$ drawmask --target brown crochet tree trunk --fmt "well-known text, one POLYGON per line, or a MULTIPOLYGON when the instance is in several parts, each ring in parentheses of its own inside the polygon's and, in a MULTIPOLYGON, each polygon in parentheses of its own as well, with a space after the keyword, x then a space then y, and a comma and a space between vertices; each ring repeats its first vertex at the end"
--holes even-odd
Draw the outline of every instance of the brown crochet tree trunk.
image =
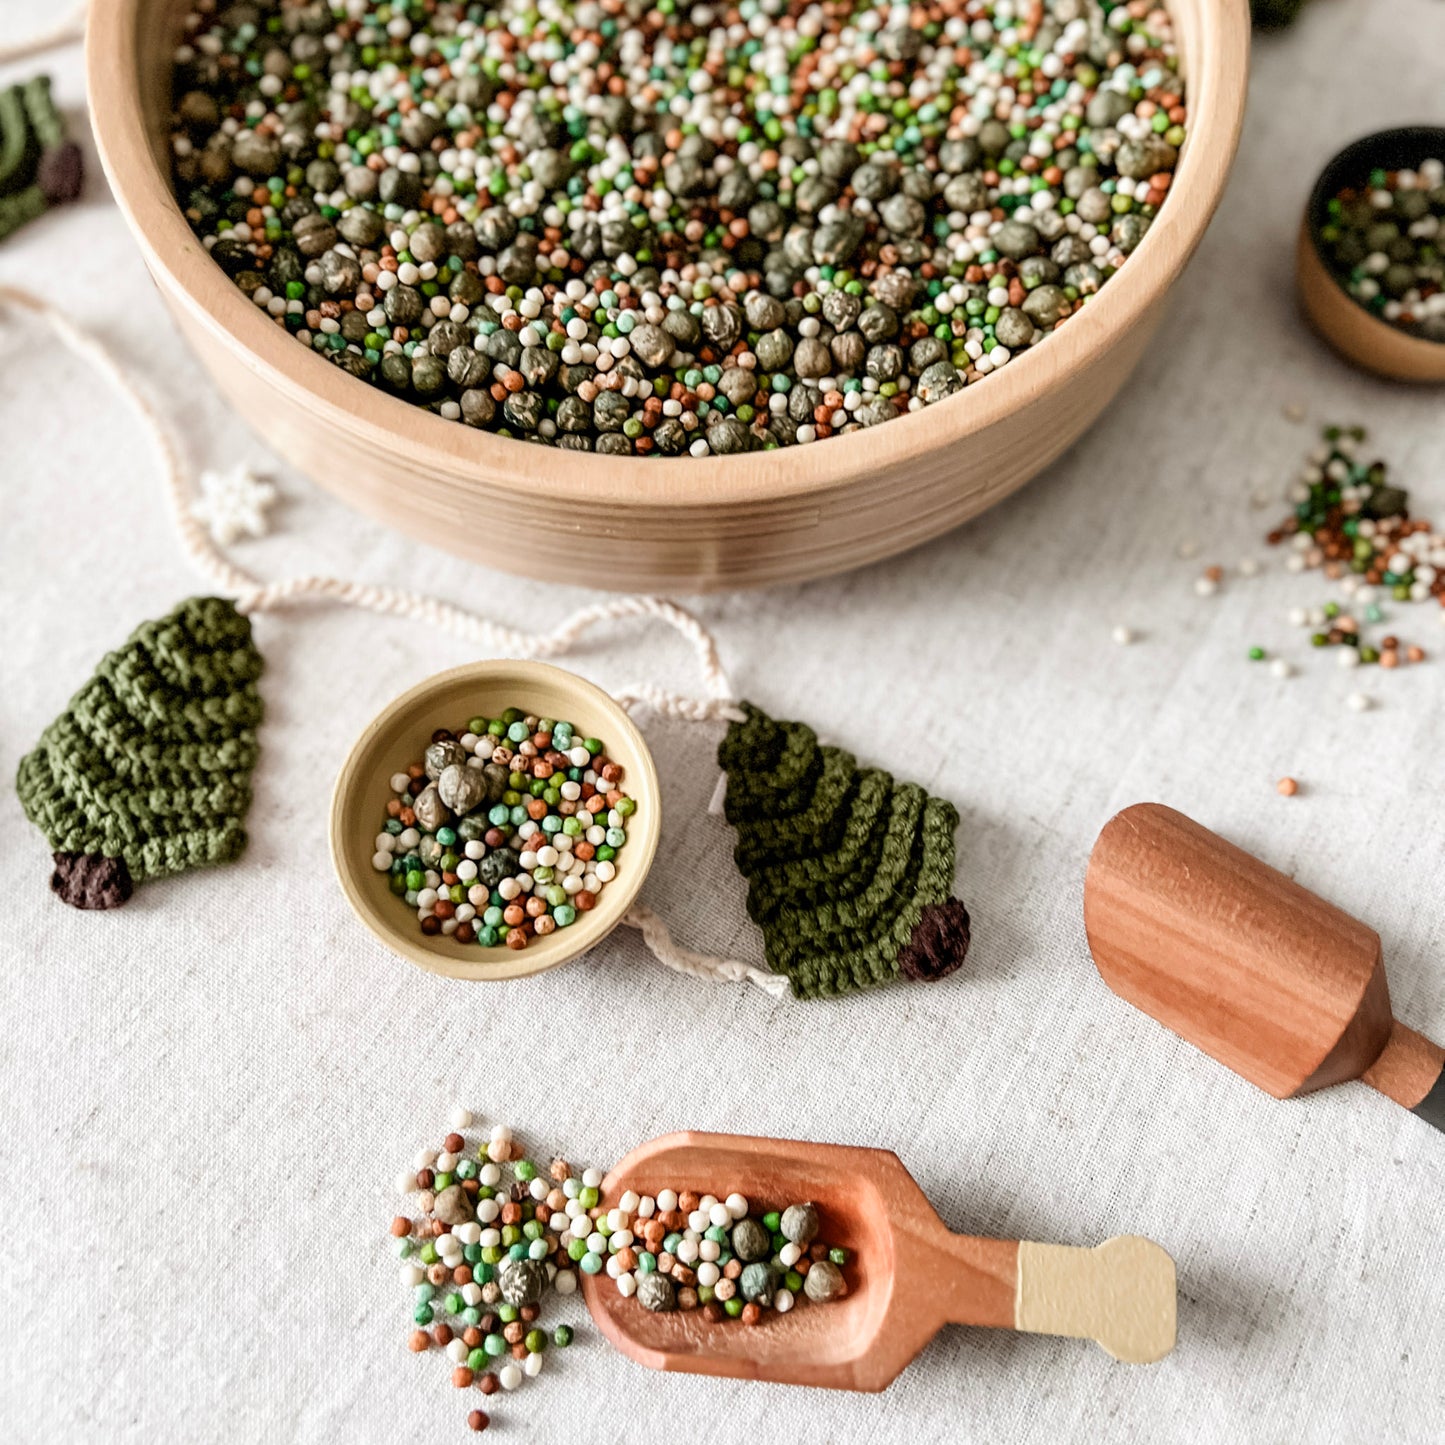
POLYGON ((49 886, 65 902, 78 909, 103 910, 121 906, 133 895, 134 885, 124 858, 71 852, 57 852, 52 855, 55 866, 49 886))

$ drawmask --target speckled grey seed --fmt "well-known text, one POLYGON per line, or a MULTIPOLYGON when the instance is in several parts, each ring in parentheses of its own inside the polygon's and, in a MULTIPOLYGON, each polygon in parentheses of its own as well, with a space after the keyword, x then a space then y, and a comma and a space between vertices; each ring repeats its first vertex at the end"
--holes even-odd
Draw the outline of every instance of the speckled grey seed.
POLYGON ((1095 184, 1082 193, 1076 202, 1076 212, 1082 221, 1098 225, 1108 220, 1112 214, 1111 197, 1095 184))
POLYGON ((960 175, 965 172, 970 172, 976 167, 981 157, 980 149, 976 141, 970 137, 944 140, 939 147, 938 154, 939 164, 943 171, 951 175, 960 175))
POLYGON ((804 1292, 810 1300, 819 1303, 829 1302, 843 1296, 846 1291, 846 1284, 841 1269, 827 1259, 814 1261, 804 1278, 804 1292))
POLYGON ((731 1236, 732 1252, 745 1263, 765 1259, 771 1248, 771 1238, 761 1222, 750 1217, 746 1217, 734 1226, 731 1236))
POLYGON ((445 769, 437 781, 438 792, 443 802, 456 814, 466 814, 479 805, 486 793, 486 784, 479 771, 464 765, 454 764, 445 769))
POLYGON ((475 1210, 467 1194, 460 1184, 453 1184, 437 1193, 433 1206, 433 1212, 436 1218, 445 1224, 453 1226, 468 1223, 475 1219, 475 1210))
POLYGON ((908 348, 907 361, 909 371, 914 375, 919 375, 929 366, 948 358, 948 348, 939 337, 928 335, 917 340, 908 348))
MULTIPOLYGON (((1111 239, 1120 250, 1127 254, 1133 251, 1142 240, 1149 228, 1150 222, 1147 217, 1134 213, 1128 213, 1119 217, 1111 232, 1111 239)), ((1388 285, 1384 288, 1389 291, 1388 285)), ((1386 277, 1390 274, 1387 270, 1386 277)))
POLYGON ((423 762, 426 775, 431 781, 436 781, 447 768, 454 765, 465 765, 468 755, 460 743, 452 739, 446 739, 429 744, 425 752, 423 762))
POLYGON ((830 343, 830 351, 840 372, 849 375, 854 374, 862 364, 867 350, 867 343, 859 331, 853 330, 836 334, 830 343))
POLYGON ((503 1266, 498 1276, 501 1298, 518 1309, 538 1303, 546 1289, 548 1280, 545 1266, 542 1262, 525 1257, 510 1260, 503 1266))
POLYGON ((822 316, 825 321, 839 331, 847 330, 854 325, 862 309, 862 301, 859 297, 840 289, 835 289, 828 292, 822 300, 822 316))
POLYGON ((280 145, 274 140, 251 130, 246 130, 237 135, 232 148, 232 159, 237 169, 257 183, 263 182, 276 173, 281 161, 280 145))
POLYGON ((310 259, 318 258, 336 243, 338 233, 335 227, 316 211, 299 218, 293 228, 293 236, 296 249, 304 256, 310 259))
POLYGON ((815 337, 801 339, 796 348, 793 357, 795 371, 799 377, 806 378, 822 377, 828 374, 832 366, 832 355, 827 345, 815 337))
POLYGON ((407 209, 415 207, 420 200, 422 185, 419 174, 389 166, 381 175, 378 191, 379 197, 383 204, 395 204, 407 209))
POLYGON ((864 239, 866 228, 861 218, 848 214, 818 227, 812 237, 812 259, 819 265, 843 265, 851 259, 864 239))
POLYGON ((412 805, 417 821, 424 831, 432 832, 444 825, 450 813, 441 799, 435 783, 429 783, 425 789, 415 798, 412 805))
POLYGON ((496 408, 495 401, 488 392, 478 389, 464 391, 460 401, 462 419, 467 425, 478 427, 486 426, 494 419, 496 408))
POLYGON ((1010 259, 1019 260, 1039 252, 1042 248, 1037 230, 1027 222, 1008 220, 1003 223, 991 238, 994 247, 1004 256, 1010 259))
POLYGON ((900 193, 889 197, 880 205, 878 213, 881 222, 890 231, 898 235, 916 236, 922 233, 926 220, 926 211, 919 201, 907 195, 900 193))
POLYGON ((484 386, 491 375, 491 361, 486 355, 475 350, 470 345, 462 344, 453 349, 448 356, 448 374, 453 383, 464 391, 484 386))
POLYGON ((629 336, 632 352, 646 367, 657 368, 664 367, 674 354, 675 346, 673 338, 661 327, 645 322, 634 327, 629 336))
POLYGON ((447 232, 440 224, 429 222, 418 226, 410 235, 407 248, 417 263, 437 262, 447 254, 447 232))
POLYGON ((885 341, 896 334, 898 329, 898 317, 892 308, 886 304, 882 303, 865 307, 858 320, 858 328, 866 340, 874 344, 885 341))
POLYGON ((447 382, 446 363, 439 357, 419 352, 412 357, 412 385, 417 394, 424 397, 434 396, 445 389, 447 382))
POLYGON ((991 117, 981 124, 977 137, 978 143, 983 154, 990 157, 1002 155, 1012 139, 1009 129, 1003 122, 991 117))
POLYGON ((964 388, 964 379, 950 361, 944 360, 932 364, 920 374, 914 393, 926 404, 931 404, 964 388))
POLYGON ((944 186, 944 204, 952 211, 961 211, 970 216, 975 211, 988 210, 988 186, 984 185, 983 176, 973 175, 956 176, 944 186))
POLYGON ((778 299, 760 291, 755 290, 748 293, 744 300, 744 313, 748 324, 751 328, 760 332, 769 331, 782 325, 786 317, 784 306, 778 299))
POLYGON ((869 161, 865 163, 854 171, 851 182, 855 195, 875 203, 879 202, 892 193, 897 184, 897 172, 890 166, 869 161))
POLYGON ((1115 155, 1114 162, 1119 173, 1134 180, 1145 179, 1161 171, 1172 170, 1178 159, 1178 149, 1157 135, 1149 135, 1138 141, 1130 140, 1121 145, 1115 155))
POLYGON ((890 343, 883 343, 870 348, 866 356, 864 365, 866 373, 880 382, 894 381, 901 375, 903 368, 903 356, 900 348, 890 343))
POLYGON ((1038 327, 1047 329, 1055 325, 1069 303, 1068 298, 1062 289, 1053 285, 1044 285, 1037 288, 1026 297, 1022 308, 1027 317, 1038 327))
POLYGON ((1001 311, 994 328, 996 338, 1000 344, 1012 350, 1025 345, 1032 339, 1034 332, 1034 324, 1021 308, 1007 307, 1001 311))
POLYGON ((347 194, 357 201, 369 201, 375 199, 378 190, 379 178, 376 172, 365 166, 351 166, 344 173, 343 186, 347 194))
POLYGON ((738 308, 728 303, 716 306, 708 306, 703 310, 701 320, 702 331, 715 348, 725 351, 731 350, 742 332, 742 318, 738 308))
POLYGON ((724 455, 741 453, 748 449, 750 438, 747 427, 734 417, 725 417, 710 426, 705 434, 710 448, 715 454, 724 455))
POLYGON ((777 1289, 778 1275, 777 1270, 769 1263, 759 1261, 746 1264, 739 1275, 738 1287, 745 1300, 752 1302, 764 1301, 770 1303, 777 1289))
POLYGON ((781 1232, 789 1242, 805 1248, 817 1237, 820 1225, 818 1210, 812 1202, 790 1205, 782 1214, 779 1227, 781 1232))
POLYGON ((543 398, 536 392, 523 391, 509 394, 503 404, 503 415, 509 423, 525 434, 535 433, 540 422, 544 408, 543 398))
POLYGON ((520 861, 518 856, 512 849, 503 847, 491 850, 478 863, 478 881, 488 888, 493 888, 505 878, 516 876, 520 869, 520 861))
POLYGON ((337 228, 341 236, 351 245, 366 248, 374 246, 381 238, 384 232, 384 223, 381 217, 374 211, 358 206, 346 212, 337 223, 337 228))
POLYGON ((425 308, 425 301, 420 291, 404 284, 398 284, 386 292, 383 307, 388 321, 394 325, 410 327, 419 321, 425 308))
POLYGON ((1089 102, 1085 112, 1086 123, 1091 127, 1104 128, 1114 126, 1117 121, 1134 109, 1134 104, 1127 96, 1112 88, 1100 88, 1089 102))
POLYGON ((654 1270, 637 1277, 636 1299, 646 1309, 652 1312, 670 1312, 676 1307, 675 1290, 672 1279, 654 1270))
POLYGON ((793 340, 783 328, 777 328, 760 337, 754 349, 759 367, 765 371, 777 371, 786 366, 793 353, 793 340))
POLYGON ((751 401, 757 390, 757 381, 755 373, 749 369, 734 365, 725 367, 716 386, 734 407, 751 401))

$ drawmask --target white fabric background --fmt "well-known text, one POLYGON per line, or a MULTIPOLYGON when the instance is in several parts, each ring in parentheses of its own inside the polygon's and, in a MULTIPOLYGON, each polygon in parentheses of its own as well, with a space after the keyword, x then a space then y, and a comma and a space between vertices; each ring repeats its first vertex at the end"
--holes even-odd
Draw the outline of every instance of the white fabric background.
MULTIPOLYGON (((1227 199, 1137 379, 1095 431, 1043 479, 978 523, 901 560, 829 583, 701 602, 743 693, 958 801, 960 890, 976 915, 976 943, 965 971, 944 983, 807 1006, 665 973, 623 932, 591 958, 527 983, 474 988, 428 977, 380 949, 347 912, 325 854, 328 790, 352 737, 388 698, 467 651, 413 627, 334 610, 261 619, 268 713, 248 853, 241 865, 145 888, 119 916, 80 916, 47 895, 47 853, 13 799, 15 763, 106 649, 198 587, 175 548, 142 435, 109 391, 34 327, 0 317, 0 778, 0 1436, 8 1440, 462 1440, 466 1408, 440 1357, 407 1354, 408 1307, 385 1236, 393 1177, 460 1100, 547 1150, 604 1165, 653 1134, 691 1125, 895 1147, 953 1228, 1081 1244, 1133 1230, 1163 1241, 1179 1263, 1179 1349, 1155 1368, 1119 1367, 1087 1344, 951 1329, 880 1398, 648 1375, 590 1331, 494 1414, 504 1440, 1438 1440, 1445 1397, 1441 1295, 1445 1139, 1358 1084, 1288 1105, 1271 1101, 1113 998, 1091 969, 1080 922, 1080 878, 1095 831, 1120 805, 1158 797, 1254 848, 1379 927, 1400 1016, 1445 1038, 1440 832, 1445 635, 1433 608, 1402 609, 1398 627, 1441 655, 1409 672, 1345 675, 1284 623, 1284 610, 1328 594, 1278 565, 1203 602, 1191 590, 1198 566, 1266 553, 1248 489, 1285 478, 1312 435, 1281 412, 1366 422, 1424 514, 1445 515, 1445 445, 1439 393, 1384 387, 1337 364, 1298 323, 1291 291, 1292 235, 1311 174, 1338 145, 1375 126, 1439 117, 1445 9, 1437 0, 1315 0, 1296 32, 1258 45, 1248 126, 1227 199), (1290 650, 1306 671, 1285 683, 1242 659, 1251 643, 1290 650), (1357 716, 1342 699, 1363 684, 1381 705, 1357 716), (1128 649, 1109 640, 1119 621, 1143 633, 1128 649), (1288 802, 1272 786, 1287 771, 1304 785, 1288 802), (1186 535, 1204 544, 1197 563, 1174 555, 1186 535)), ((176 412, 198 467, 254 460, 284 488, 276 535, 237 554, 267 578, 308 568, 419 586, 522 624, 514 582, 387 533, 315 491, 231 418, 174 334, 97 173, 79 210, 51 216, 0 247, 0 279, 38 286, 94 322, 176 412)), ((650 728, 668 795, 664 845, 646 895, 687 942, 759 956, 721 820, 707 817, 714 735, 671 724, 650 728)), ((619 625, 575 664, 606 686, 648 679, 691 690, 691 658, 657 630, 619 625)), ((542 624, 595 595, 567 587, 560 557, 542 624)), ((60 96, 81 125, 78 56, 57 60, 60 96)), ((28 0, 0 0, 0 35, 35 23, 28 0)))

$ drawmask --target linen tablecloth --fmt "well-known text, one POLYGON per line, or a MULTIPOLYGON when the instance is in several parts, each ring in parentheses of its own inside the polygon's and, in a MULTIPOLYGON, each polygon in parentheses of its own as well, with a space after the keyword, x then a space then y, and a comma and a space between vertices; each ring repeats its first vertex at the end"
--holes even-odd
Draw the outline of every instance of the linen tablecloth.
MULTIPOLYGON (((123 403, 34 324, 0 316, 0 941, 0 1436, 10 1441, 461 1440, 469 1407, 439 1355, 408 1354, 409 1306, 386 1235, 396 1175, 461 1102, 548 1153, 604 1166, 655 1133, 691 1126, 893 1147, 954 1229, 1083 1245, 1132 1231, 1162 1241, 1179 1265, 1179 1347, 1156 1367, 1124 1368, 1086 1343, 951 1328, 879 1398, 650 1374, 612 1352, 570 1302, 579 1343, 494 1409, 502 1439, 617 1441, 1435 1441, 1442 1435, 1445 1139, 1359 1084, 1278 1104, 1109 994, 1090 965, 1081 922, 1081 875, 1095 831, 1121 805, 1151 797, 1183 809, 1370 921, 1383 935, 1397 1014, 1445 1038, 1441 823, 1445 658, 1393 673, 1340 671, 1284 615, 1333 594, 1262 545, 1283 487, 1322 421, 1361 421, 1422 515, 1445 513, 1445 440, 1439 393, 1389 387, 1346 369, 1303 329, 1292 298, 1292 239, 1311 176, 1335 148, 1373 127, 1439 118, 1445 9, 1437 0, 1315 0, 1295 30, 1257 43, 1247 129, 1225 202, 1136 378, 1095 429, 1044 477, 973 525, 905 557, 818 585, 699 601, 743 695, 957 801, 959 888, 976 918, 969 963, 950 980, 809 1005, 668 973, 623 929, 591 957, 527 982, 473 987, 422 975, 363 932, 333 881, 325 843, 329 788, 353 736, 394 693, 472 654, 419 626, 323 607, 259 619, 267 712, 248 852, 240 865, 148 886, 118 915, 78 915, 47 893, 48 856, 12 792, 16 763, 108 647, 202 586, 178 553, 149 447, 123 403), (1287 682, 1244 656, 1254 643, 1302 664, 1287 682), (1209 562, 1227 569, 1218 595, 1196 597, 1194 580, 1209 562), (1357 714, 1343 700, 1358 688, 1378 704, 1357 714)), ((596 594, 571 586, 560 555, 544 593, 383 530, 312 487, 233 418, 176 336, 95 166, 82 204, 44 218, 0 246, 0 280, 37 288, 98 329, 175 416, 195 469, 250 463, 281 487, 274 534, 235 553, 267 579, 311 569, 429 590, 512 623, 549 625, 596 594)), ((717 729, 648 723, 667 795, 663 844, 644 896, 692 946, 760 958, 723 820, 710 814, 717 729)), ((605 686, 696 687, 686 648, 640 624, 600 632, 570 664, 605 686)), ((74 50, 53 59, 59 99, 84 132, 82 70, 74 50)), ((1445 651, 1434 606, 1397 609, 1400 634, 1445 651)), ((28 0, 0 0, 4 37, 37 23, 28 0)))

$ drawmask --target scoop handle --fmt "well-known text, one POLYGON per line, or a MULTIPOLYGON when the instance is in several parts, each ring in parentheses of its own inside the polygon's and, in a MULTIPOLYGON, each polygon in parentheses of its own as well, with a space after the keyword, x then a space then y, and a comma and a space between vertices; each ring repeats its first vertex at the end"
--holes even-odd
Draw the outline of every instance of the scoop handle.
POLYGON ((1173 1260, 1159 1244, 1138 1236, 1117 1236, 1091 1249, 1026 1242, 1019 1245, 1015 1328, 1029 1332, 1091 1339, 1115 1359, 1128 1363, 1152 1363, 1169 1354, 1176 1342, 1176 1274, 1173 1260))
POLYGON ((1380 1055, 1361 1077, 1366 1084, 1410 1110, 1440 1131, 1445 1132, 1445 1050, 1397 1020, 1393 1020, 1389 1039, 1380 1055))
POLYGON ((997 1240, 948 1233, 943 1239, 930 1282, 949 1322, 1093 1340, 1114 1358, 1127 1363, 1150 1363, 1171 1352, 1176 1338, 1176 1279, 1174 1261, 1160 1245, 1138 1236, 1118 1236, 1092 1248, 997 1240))

